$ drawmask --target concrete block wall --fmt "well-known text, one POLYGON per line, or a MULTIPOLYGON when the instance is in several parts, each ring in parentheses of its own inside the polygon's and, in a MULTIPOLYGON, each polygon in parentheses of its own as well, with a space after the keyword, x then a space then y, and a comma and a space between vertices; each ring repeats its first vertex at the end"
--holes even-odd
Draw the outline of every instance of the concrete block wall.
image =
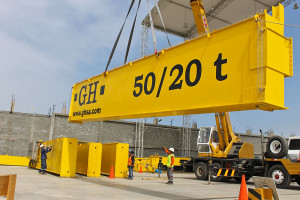
MULTIPOLYGON (((5 111, 0 111, 0 155, 4 155, 27 156, 29 143, 41 140, 48 140, 63 137, 76 138, 80 141, 110 143, 114 142, 129 143, 130 149, 134 149, 135 145, 135 134, 136 122, 121 121, 87 122, 82 124, 70 123, 68 121, 68 115, 53 113, 52 116, 23 113, 12 113, 5 111)), ((166 156, 165 151, 161 148, 164 146, 168 148, 172 146, 175 150, 175 157, 182 157, 181 147, 182 145, 182 127, 150 124, 145 124, 144 143, 144 157, 156 154, 166 156)), ((254 135, 239 134, 242 141, 253 143, 254 145, 255 154, 260 154, 261 150, 260 143, 260 136, 254 135)), ((191 156, 197 156, 197 145, 198 129, 192 129, 192 132, 190 140, 191 148, 191 156)))
MULTIPOLYGON (((259 155, 260 157, 261 153, 261 136, 259 135, 252 135, 244 134, 240 134, 241 142, 245 142, 252 143, 254 146, 254 153, 255 155, 259 155)), ((264 136, 263 143, 263 148, 265 152, 266 150, 266 144, 269 138, 269 136, 264 136)), ((238 133, 237 135, 239 135, 238 133)))
POLYGON ((50 124, 49 117, 44 115, 37 115, 22 113, 12 113, 0 111, 0 155, 6 155, 4 154, 19 156, 27 156, 28 146, 31 141, 44 140, 48 139, 50 124))

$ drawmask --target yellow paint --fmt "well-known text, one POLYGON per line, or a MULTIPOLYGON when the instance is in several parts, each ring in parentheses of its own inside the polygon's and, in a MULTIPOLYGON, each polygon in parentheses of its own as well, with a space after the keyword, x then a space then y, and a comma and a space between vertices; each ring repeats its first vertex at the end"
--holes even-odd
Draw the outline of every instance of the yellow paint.
POLYGON ((264 188, 248 188, 248 195, 249 199, 256 200, 273 200, 273 194, 272 189, 264 188), (257 196, 261 195, 260 196, 260 197, 257 196))
POLYGON ((26 158, 28 157, 14 156, 4 155, 0 155, 0 165, 4 165, 19 166, 27 166, 29 165, 29 161, 30 159, 26 158))
POLYGON ((300 173, 300 162, 294 163, 289 160, 289 159, 266 159, 267 162, 280 162, 286 169, 290 175, 299 175, 300 173))
POLYGON ((198 156, 201 157, 212 157, 212 153, 198 153, 198 156))
POLYGON ((253 159, 254 157, 254 148, 253 144, 244 142, 240 150, 239 151, 239 158, 246 158, 253 159))
POLYGON ((265 110, 275 110, 286 109, 284 105, 284 78, 293 75, 292 50, 292 40, 283 36, 283 26, 269 23, 263 23, 255 19, 277 22, 282 22, 283 8, 281 5, 277 10, 275 18, 265 13, 211 33, 210 38, 203 36, 164 50, 164 54, 152 55, 112 70, 107 75, 101 74, 76 84, 73 87, 69 121, 74 122, 94 121, 131 118, 142 118, 163 116, 209 113, 258 109, 265 110), (262 74, 258 68, 258 44, 257 40, 260 24, 263 29, 263 67, 262 74), (182 73, 172 90, 171 86, 182 68, 182 73), (197 62, 199 70, 197 74, 197 62), (221 69, 219 74, 217 69, 221 69), (146 92, 145 83, 147 83, 146 92), (141 93, 139 88, 141 85, 141 93))
POLYGON ((75 138, 60 138, 52 140, 41 143, 44 144, 46 148, 47 147, 52 146, 52 151, 48 152, 47 155, 47 171, 50 172, 61 175, 59 176, 62 177, 75 177, 76 175, 77 150, 78 140, 75 138))
POLYGON ((232 176, 234 176, 235 170, 236 169, 232 169, 231 177, 232 176))
POLYGON ((226 169, 224 176, 227 176, 229 169, 226 169))
POLYGON ((231 122, 230 118, 229 113, 225 112, 226 113, 216 113, 215 116, 217 128, 219 139, 219 143, 216 148, 213 145, 211 140, 209 144, 212 152, 212 157, 216 157, 220 158, 223 157, 227 157, 227 156, 231 149, 233 144, 234 143, 238 142, 240 139, 234 134, 232 129, 231 122))
POLYGON ((76 168, 76 172, 79 173, 86 175, 89 177, 100 177, 101 170, 102 150, 102 144, 100 143, 89 143, 79 142, 78 144, 77 161, 76 168))
POLYGON ((192 1, 190 4, 192 9, 195 21, 198 33, 201 35, 206 34, 209 38, 210 36, 208 24, 206 17, 204 8, 202 0, 195 0, 197 1, 192 1))
POLYGON ((101 173, 104 174, 109 175, 111 170, 112 165, 114 169, 114 173, 115 177, 127 178, 128 170, 127 163, 128 165, 129 145, 130 144, 120 143, 109 143, 107 144, 102 144, 102 154, 101 173))
POLYGON ((220 150, 223 151, 224 151, 225 145, 225 141, 223 135, 221 131, 221 126, 219 118, 219 114, 217 113, 215 113, 215 118, 217 130, 217 132, 219 140, 219 145, 218 145, 220 150))
POLYGON ((152 172, 153 170, 153 169, 150 165, 150 158, 137 158, 135 157, 134 171, 139 172, 140 168, 141 165, 142 167, 142 171, 144 172, 149 171, 147 172, 152 172))
POLYGON ((217 176, 221 176, 220 175, 222 171, 222 169, 219 169, 218 172, 217 176))

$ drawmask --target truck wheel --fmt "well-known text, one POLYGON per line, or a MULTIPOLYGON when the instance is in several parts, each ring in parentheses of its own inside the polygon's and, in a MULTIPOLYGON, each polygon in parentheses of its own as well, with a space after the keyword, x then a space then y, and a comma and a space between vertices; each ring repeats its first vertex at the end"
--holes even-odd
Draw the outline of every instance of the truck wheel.
POLYGON ((195 174, 197 178, 197 179, 202 180, 206 180, 208 176, 207 166, 206 163, 202 162, 200 162, 196 164, 195 167, 195 174))
POLYGON ((288 149, 286 141, 281 137, 279 136, 274 136, 270 138, 267 143, 266 150, 268 154, 271 158, 282 158, 286 156, 288 149))
POLYGON ((284 166, 278 164, 271 167, 268 173, 268 177, 274 178, 273 179, 278 189, 279 188, 286 188, 290 185, 291 179, 291 177, 287 171, 284 166))
POLYGON ((300 187, 300 177, 297 177, 296 180, 297 183, 300 187))
POLYGON ((225 178, 221 176, 217 176, 218 170, 222 168, 220 164, 216 162, 211 164, 213 165, 212 166, 213 170, 211 172, 210 180, 216 182, 220 182, 225 178))

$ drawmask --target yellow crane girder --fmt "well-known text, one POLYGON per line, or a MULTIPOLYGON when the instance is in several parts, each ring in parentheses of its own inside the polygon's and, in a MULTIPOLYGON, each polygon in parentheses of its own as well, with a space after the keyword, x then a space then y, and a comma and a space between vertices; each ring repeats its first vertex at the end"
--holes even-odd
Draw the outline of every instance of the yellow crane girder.
POLYGON ((284 10, 283 5, 273 8, 273 16, 268 15, 266 11, 251 18, 220 30, 211 32, 210 37, 202 36, 162 51, 155 55, 151 55, 112 70, 105 74, 101 74, 84 81, 78 83, 73 86, 69 117, 69 122, 76 122, 110 120, 132 118, 143 118, 150 117, 208 113, 235 111, 260 109, 270 111, 284 109, 284 78, 293 75, 292 51, 292 40, 283 36, 283 25, 264 22, 269 21, 283 24, 284 10))

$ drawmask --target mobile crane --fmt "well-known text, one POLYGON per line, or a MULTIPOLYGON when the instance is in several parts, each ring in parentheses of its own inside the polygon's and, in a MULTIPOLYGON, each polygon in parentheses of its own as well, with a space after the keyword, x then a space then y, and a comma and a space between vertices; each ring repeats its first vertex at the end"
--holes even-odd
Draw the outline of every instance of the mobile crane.
POLYGON ((253 144, 242 142, 240 140, 233 132, 231 127, 229 115, 228 113, 216 113, 216 127, 206 127, 200 128, 197 141, 198 157, 191 158, 185 165, 185 167, 192 166, 198 180, 203 180, 207 179, 209 175, 209 170, 211 173, 209 178, 213 181, 222 181, 228 178, 233 178, 240 183, 241 175, 245 175, 247 181, 253 176, 259 176, 272 177, 279 188, 287 188, 292 181, 296 181, 300 187, 300 137, 290 137, 288 142, 280 136, 274 136, 269 139, 267 143, 267 148, 262 158, 254 158, 254 153, 253 144))
MULTIPOLYGON (((197 141, 198 157, 191 158, 191 160, 184 164, 184 167, 192 166, 194 170, 196 177, 201 180, 206 180, 210 175, 210 180, 215 181, 221 181, 229 177, 233 178, 240 182, 242 175, 245 175, 247 181, 253 176, 265 176, 272 177, 279 188, 285 188, 289 186, 291 181, 296 181, 300 186, 300 158, 295 159, 300 150, 300 138, 290 138, 289 143, 289 147, 291 154, 287 154, 287 145, 285 140, 278 136, 271 137, 267 144, 267 152, 260 158, 254 158, 254 145, 246 142, 241 142, 240 138, 235 135, 232 129, 230 118, 227 112, 215 113, 216 127, 208 127, 200 128, 197 141)), ((208 26, 203 5, 201 0, 191 0, 190 2, 199 35, 205 35, 210 38, 208 26)), ((257 14, 255 18, 260 18, 257 14)))

